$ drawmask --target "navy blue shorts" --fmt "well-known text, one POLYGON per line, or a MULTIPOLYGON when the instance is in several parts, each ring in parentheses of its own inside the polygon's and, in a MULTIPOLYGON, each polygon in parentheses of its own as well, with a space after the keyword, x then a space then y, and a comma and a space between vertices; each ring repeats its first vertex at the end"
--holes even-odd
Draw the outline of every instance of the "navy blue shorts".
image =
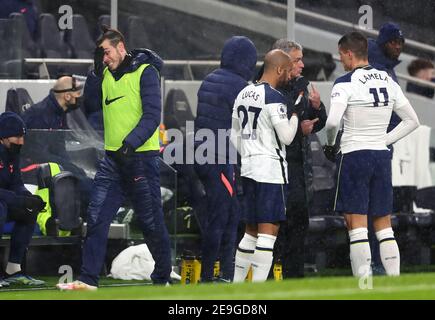
POLYGON ((286 185, 257 182, 249 178, 242 177, 244 210, 244 221, 249 224, 268 223, 274 223, 286 220, 285 209, 286 198, 285 197, 285 191, 286 185))
POLYGON ((389 151, 379 150, 360 150, 340 155, 342 156, 337 160, 337 185, 335 201, 335 211, 343 213, 363 214, 367 214, 375 216, 384 216, 392 213, 393 198, 393 194, 391 170, 391 156, 389 151))

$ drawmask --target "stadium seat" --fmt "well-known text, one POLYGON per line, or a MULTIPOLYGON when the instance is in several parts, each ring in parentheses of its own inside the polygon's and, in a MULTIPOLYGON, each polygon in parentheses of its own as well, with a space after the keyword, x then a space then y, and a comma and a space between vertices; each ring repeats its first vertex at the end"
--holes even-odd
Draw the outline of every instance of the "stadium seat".
POLYGON ((65 41, 71 46, 73 58, 86 59, 93 59, 93 52, 95 48, 95 44, 91 37, 87 23, 85 19, 82 15, 78 14, 74 14, 72 20, 73 18, 73 28, 65 31, 65 41))
MULTIPOLYGON (((120 14, 118 17, 118 30, 121 31, 127 42, 128 38, 128 18, 131 16, 125 16, 124 14, 120 14)), ((104 25, 110 26, 111 22, 110 15, 103 15, 99 16, 97 25, 98 27, 96 31, 95 30, 94 35, 95 41, 101 34, 101 26, 104 25)), ((129 50, 134 48, 128 48, 129 50)))
POLYGON ((7 91, 6 101, 6 105, 5 110, 7 111, 11 111, 16 113, 21 116, 23 112, 32 105, 34 104, 34 102, 25 88, 12 88, 7 91))
MULTIPOLYGON (((42 13, 39 18, 39 27, 38 31, 39 37, 39 43, 41 50, 41 57, 46 58, 72 58, 72 51, 68 46, 63 40, 62 34, 59 30, 55 19, 53 15, 49 13, 42 13)), ((68 70, 68 66, 60 64, 61 65, 50 64, 47 66, 51 78, 57 78, 58 74, 74 73, 68 70)))
POLYGON ((23 63, 22 59, 27 58, 40 58, 41 51, 37 43, 33 40, 27 27, 26 22, 24 16, 20 13, 11 13, 9 16, 10 20, 15 23, 14 33, 14 37, 18 39, 21 43, 19 48, 17 48, 15 54, 14 54, 17 59, 8 65, 7 69, 11 70, 11 68, 18 70, 15 72, 21 72, 21 74, 27 78, 39 78, 38 66, 29 64, 28 65, 23 63))
POLYGON ((83 220, 80 218, 81 208, 81 203, 78 184, 79 183, 78 178, 74 176, 71 172, 63 171, 53 176, 49 163, 39 164, 37 176, 39 189, 48 188, 49 190, 49 200, 53 218, 49 224, 48 220, 46 225, 47 231, 47 235, 52 236, 56 236, 59 234, 59 230, 68 231, 72 231, 80 228, 83 220))
POLYGON ((304 69, 303 74, 307 79, 312 81, 319 80, 328 80, 329 77, 335 69, 336 65, 332 56, 330 53, 316 51, 304 48, 304 62, 305 66, 304 69))
POLYGON ((42 50, 42 56, 49 58, 71 58, 71 50, 63 41, 61 33, 58 28, 56 21, 53 15, 49 13, 42 13, 39 18, 39 40, 40 46, 42 50))
POLYGON ((417 191, 415 186, 399 186, 397 187, 393 187, 393 212, 398 213, 398 212, 405 213, 413 213, 413 203, 416 199, 417 191))
MULTIPOLYGON (((71 49, 73 58, 82 59, 93 59, 93 53, 95 48, 95 44, 91 37, 87 23, 85 19, 82 15, 78 14, 73 14, 73 28, 71 29, 65 30, 64 39, 71 49)), ((68 65, 68 71, 70 74, 87 75, 90 65, 68 65)))
POLYGON ((346 250, 347 243, 346 228, 343 216, 335 214, 333 210, 335 190, 335 164, 326 159, 319 138, 315 133, 310 136, 310 143, 312 156, 313 174, 313 198, 309 213, 310 215, 309 221, 308 236, 306 240, 307 251, 310 252, 317 269, 320 270, 333 264, 343 264, 348 263, 336 252, 342 252, 339 250, 346 250))
POLYGON ((33 40, 27 27, 26 22, 24 16, 20 13, 11 13, 9 18, 16 23, 16 31, 15 35, 21 39, 21 53, 18 55, 23 58, 36 58, 40 57, 40 49, 38 45, 33 40))
POLYGON ((421 208, 430 209, 434 211, 435 211, 435 187, 425 187, 427 188, 422 188, 415 191, 415 200, 417 207, 421 208))
POLYGON ((305 241, 305 245, 307 254, 307 260, 315 264, 317 270, 321 270, 326 267, 343 266, 348 264, 348 244, 347 233, 343 216, 326 215, 328 216, 320 216, 310 217, 308 234, 305 241))
POLYGON ((322 146, 318 137, 315 133, 310 136, 310 143, 312 156, 313 174, 313 195, 312 204, 310 212, 310 216, 324 215, 333 214, 333 203, 335 192, 335 164, 326 159, 322 149, 322 146))
POLYGON ((21 39, 18 38, 16 34, 17 24, 16 22, 9 19, 0 20, 0 77, 5 79, 16 78, 21 78, 22 74, 21 69, 22 62, 21 57, 18 56, 21 45, 21 39))
POLYGON ((98 19, 98 29, 95 35, 95 40, 101 33, 101 29, 100 29, 102 25, 105 25, 110 26, 110 15, 100 15, 98 19))
POLYGON ((179 89, 171 89, 167 95, 166 101, 164 109, 164 123, 167 129, 171 129, 173 128, 180 129, 185 136, 186 130, 186 121, 193 121, 194 117, 189 103, 186 95, 183 90, 179 89))
POLYGON ((147 34, 147 30, 144 24, 143 18, 136 16, 129 16, 128 19, 128 32, 127 47, 132 49, 135 48, 146 48, 150 47, 151 42, 149 37, 147 34))

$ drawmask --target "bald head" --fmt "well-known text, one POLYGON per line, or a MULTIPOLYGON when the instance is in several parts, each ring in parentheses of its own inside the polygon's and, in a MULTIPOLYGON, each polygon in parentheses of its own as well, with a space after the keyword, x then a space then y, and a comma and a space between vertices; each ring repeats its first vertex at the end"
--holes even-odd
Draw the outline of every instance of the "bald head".
POLYGON ((284 85, 288 82, 292 65, 290 56, 286 53, 280 49, 274 49, 267 53, 264 59, 264 71, 262 79, 270 84, 275 88, 284 85))
POLYGON ((73 88, 73 78, 69 76, 63 76, 58 79, 53 87, 54 91, 62 91, 71 88, 73 88))
POLYGON ((291 59, 289 55, 280 49, 276 49, 269 51, 266 55, 264 61, 264 71, 267 72, 278 68, 282 68, 287 66, 291 63, 291 59))
POLYGON ((54 94, 57 101, 64 111, 70 111, 76 109, 79 102, 79 98, 81 95, 82 86, 77 84, 74 78, 70 76, 63 76, 58 79, 53 87, 52 91, 54 94))

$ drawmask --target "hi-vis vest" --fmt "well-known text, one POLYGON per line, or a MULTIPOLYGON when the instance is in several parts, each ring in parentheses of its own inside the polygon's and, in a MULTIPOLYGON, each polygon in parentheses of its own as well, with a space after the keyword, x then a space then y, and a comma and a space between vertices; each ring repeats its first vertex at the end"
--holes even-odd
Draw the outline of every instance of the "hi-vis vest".
MULTIPOLYGON (((107 67, 105 69, 103 73, 102 92, 102 100, 104 124, 105 149, 111 151, 116 151, 121 147, 124 139, 137 125, 143 113, 140 92, 140 82, 141 76, 144 70, 150 64, 143 64, 138 69, 133 72, 124 74, 117 82, 107 67)), ((154 134, 142 145, 135 150, 142 151, 159 150, 159 129, 157 126, 154 134)))
MULTIPOLYGON (((47 234, 47 223, 48 219, 52 217, 52 210, 50 202, 50 191, 48 187, 38 187, 38 188, 35 194, 40 196, 46 203, 45 209, 38 214, 37 219, 37 224, 38 224, 42 234, 46 236, 47 234)), ((50 169, 51 177, 54 177, 60 173, 61 173, 61 169, 57 163, 48 163, 50 169)), ((63 237, 71 235, 71 231, 58 230, 58 236, 63 237)))

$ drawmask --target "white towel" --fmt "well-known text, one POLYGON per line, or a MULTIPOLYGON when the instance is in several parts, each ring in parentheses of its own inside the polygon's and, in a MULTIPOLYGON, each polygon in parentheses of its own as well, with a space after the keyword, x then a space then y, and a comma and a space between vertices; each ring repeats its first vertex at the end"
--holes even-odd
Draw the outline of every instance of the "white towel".
MULTIPOLYGON (((131 280, 151 280, 151 273, 153 272, 155 263, 151 254, 146 244, 143 244, 135 246, 130 246, 124 250, 113 260, 109 277, 113 277, 114 279, 131 280)), ((181 278, 178 274, 173 271, 171 273, 171 279, 180 280, 181 278)))

